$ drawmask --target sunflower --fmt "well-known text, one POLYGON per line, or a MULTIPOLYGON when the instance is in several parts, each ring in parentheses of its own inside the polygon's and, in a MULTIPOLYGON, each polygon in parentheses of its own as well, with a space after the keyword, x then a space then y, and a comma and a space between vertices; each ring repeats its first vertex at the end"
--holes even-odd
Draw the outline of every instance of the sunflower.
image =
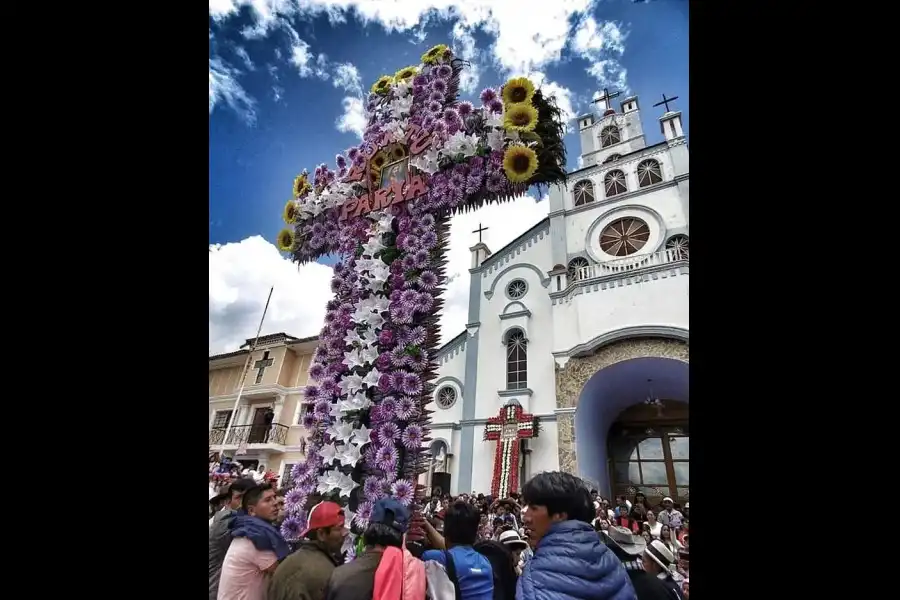
POLYGON ((398 71, 394 76, 394 81, 399 82, 404 81, 410 79, 416 75, 419 69, 415 66, 409 66, 398 71))
POLYGON ((504 126, 507 130, 513 130, 521 132, 533 131, 538 121, 538 111, 529 103, 522 102, 510 105, 506 107, 504 126))
POLYGON ((277 244, 280 250, 285 252, 289 252, 293 250, 294 242, 294 233, 290 228, 285 228, 280 231, 277 237, 277 244))
POLYGON ((529 79, 522 77, 510 79, 503 87, 502 92, 503 103, 507 105, 530 102, 534 94, 535 89, 533 84, 529 79))
POLYGON ((303 196, 311 190, 311 186, 308 181, 306 174, 301 174, 295 178, 293 185, 293 192, 295 197, 299 198, 303 196))
POLYGON ((390 76, 382 76, 372 85, 371 90, 372 93, 383 95, 387 93, 390 87, 393 82, 393 78, 390 76))
POLYGON ((298 213, 296 204, 293 200, 289 200, 286 204, 283 211, 283 218, 286 224, 290 225, 295 223, 298 213))
POLYGON ((519 145, 509 146, 504 155, 503 164, 505 173, 510 182, 515 183, 523 183, 532 177, 536 170, 538 165, 537 157, 534 151, 526 146, 519 145))
POLYGON ((424 64, 429 65, 437 64, 443 56, 449 49, 445 44, 438 44, 430 49, 422 55, 421 59, 424 64))

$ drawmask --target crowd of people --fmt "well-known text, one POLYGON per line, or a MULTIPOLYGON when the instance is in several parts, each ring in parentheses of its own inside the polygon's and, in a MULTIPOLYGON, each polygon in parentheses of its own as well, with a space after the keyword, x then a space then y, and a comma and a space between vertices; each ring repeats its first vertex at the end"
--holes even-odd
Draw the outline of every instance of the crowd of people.
POLYGON ((278 529, 284 515, 284 489, 277 489, 263 467, 253 470, 229 466, 229 480, 221 478, 218 467, 210 472, 209 600, 538 600, 689 600, 689 502, 682 509, 667 497, 656 507, 641 492, 630 498, 617 497, 612 504, 571 474, 556 472, 539 473, 524 485, 521 493, 497 500, 483 494, 435 495, 425 503, 420 515, 413 515, 408 507, 387 496, 377 502, 362 537, 366 549, 345 563, 349 522, 341 505, 327 500, 313 504, 300 543, 287 542, 278 529), (406 534, 416 524, 426 533, 423 541, 408 540, 406 534))

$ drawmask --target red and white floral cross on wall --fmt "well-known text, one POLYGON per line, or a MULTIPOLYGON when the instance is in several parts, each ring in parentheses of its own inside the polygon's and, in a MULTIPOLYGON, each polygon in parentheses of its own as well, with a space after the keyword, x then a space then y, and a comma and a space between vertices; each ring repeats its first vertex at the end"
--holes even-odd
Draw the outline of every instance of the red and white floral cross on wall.
POLYGON ((519 485, 518 478, 520 459, 520 439, 537 437, 539 430, 537 421, 533 415, 524 412, 521 406, 515 405, 508 405, 501 408, 497 417, 489 418, 485 428, 485 440, 498 442, 495 455, 491 494, 495 498, 507 498, 510 492, 517 491, 519 485))

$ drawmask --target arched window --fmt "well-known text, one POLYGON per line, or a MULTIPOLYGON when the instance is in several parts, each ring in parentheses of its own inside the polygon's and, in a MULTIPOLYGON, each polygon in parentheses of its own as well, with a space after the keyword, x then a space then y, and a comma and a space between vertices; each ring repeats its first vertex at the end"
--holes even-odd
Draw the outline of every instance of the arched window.
POLYGON ((527 388, 527 342, 524 334, 521 330, 517 329, 509 333, 506 343, 507 349, 507 390, 513 390, 523 389, 527 388))
POLYGON ((610 125, 603 128, 600 133, 601 143, 601 147, 605 148, 620 143, 621 141, 621 135, 618 127, 614 125, 610 125))
POLYGON ((689 238, 685 235, 679 234, 673 236, 666 241, 665 246, 670 260, 689 260, 689 238))
POLYGON ((659 183, 663 180, 660 163, 653 159, 647 159, 638 164, 637 169, 639 183, 639 187, 645 187, 654 184, 659 183))
POLYGON ((576 183, 574 187, 574 206, 577 207, 593 202, 595 200, 595 196, 593 183, 589 180, 583 180, 576 183))
POLYGON ((569 277, 570 282, 573 282, 583 278, 582 275, 582 269, 590 265, 586 258, 582 257, 576 257, 568 263, 567 273, 569 277))
POLYGON ((603 164, 605 164, 613 162, 620 159, 621 155, 614 153, 610 155, 603 161, 603 164))
POLYGON ((604 181, 606 196, 609 197, 621 194, 627 191, 625 176, 624 172, 620 170, 614 170, 606 174, 604 181))

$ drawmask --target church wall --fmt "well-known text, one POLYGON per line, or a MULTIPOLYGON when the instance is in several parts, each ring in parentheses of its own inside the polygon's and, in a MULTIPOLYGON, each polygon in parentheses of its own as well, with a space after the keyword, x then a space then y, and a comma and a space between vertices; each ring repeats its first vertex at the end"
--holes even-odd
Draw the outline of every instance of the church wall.
POLYGON ((481 308, 477 402, 474 417, 480 419, 496 416, 500 408, 511 399, 515 399, 529 412, 552 411, 555 405, 553 394, 554 367, 551 352, 553 346, 551 305, 548 293, 549 279, 545 273, 551 268, 550 239, 547 235, 528 248, 507 265, 494 278, 488 277, 488 297, 481 296, 481 308), (506 332, 515 327, 524 328, 528 345, 527 385, 533 394, 499 394, 506 391, 506 373, 507 351, 504 341, 506 332), (516 279, 524 280, 528 288, 526 294, 515 301, 506 294, 507 286, 516 279), (530 313, 524 315, 522 307, 530 313), (514 314, 518 317, 504 318, 514 314))
MULTIPOLYGON (((527 459, 526 476, 529 478, 541 472, 559 470, 558 435, 557 422, 544 419, 541 423, 541 430, 538 437, 529 441, 529 446, 532 451, 527 459)), ((555 400, 555 390, 553 394, 555 400)), ((525 483, 520 481, 520 485, 525 483)))
POLYGON ((689 329, 689 279, 686 266, 673 270, 667 270, 623 278, 604 289, 599 286, 580 288, 582 292, 591 288, 590 293, 579 293, 553 307, 554 352, 564 352, 604 334, 622 329, 652 325, 689 329), (646 277, 647 281, 634 282, 646 277))
POLYGON ((445 356, 441 357, 442 362, 439 368, 433 395, 434 403, 428 407, 435 411, 432 415, 432 423, 458 423, 463 414, 463 407, 465 402, 475 402, 471 392, 465 388, 465 375, 466 345, 464 340, 461 344, 452 348, 445 356), (441 408, 437 403, 437 397, 439 393, 445 386, 449 386, 456 391, 457 397, 455 404, 447 409, 441 408))

